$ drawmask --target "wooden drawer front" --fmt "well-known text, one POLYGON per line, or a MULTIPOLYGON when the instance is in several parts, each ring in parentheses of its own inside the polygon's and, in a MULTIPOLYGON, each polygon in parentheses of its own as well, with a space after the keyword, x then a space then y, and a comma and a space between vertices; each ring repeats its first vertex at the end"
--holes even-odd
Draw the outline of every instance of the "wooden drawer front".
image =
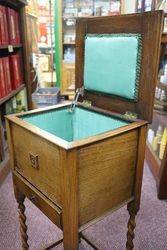
POLYGON ((124 202, 132 198, 133 194, 133 190, 135 169, 136 155, 138 136, 138 130, 125 133, 95 144, 83 148, 78 152, 79 170, 79 224, 80 226, 92 220, 101 216, 108 211, 120 205, 124 202))
POLYGON ((61 180, 60 175, 59 152, 59 148, 53 145, 49 142, 42 138, 35 135, 29 131, 15 124, 12 124, 12 131, 14 152, 15 162, 15 169, 39 190, 51 200, 61 207, 61 197, 60 182, 61 180))
POLYGON ((62 229, 62 222, 61 224, 62 218, 62 213, 61 209, 60 209, 50 201, 42 194, 31 185, 22 177, 18 174, 17 173, 13 174, 13 180, 15 187, 29 199, 34 203, 34 205, 38 207, 50 220, 60 228, 62 229))

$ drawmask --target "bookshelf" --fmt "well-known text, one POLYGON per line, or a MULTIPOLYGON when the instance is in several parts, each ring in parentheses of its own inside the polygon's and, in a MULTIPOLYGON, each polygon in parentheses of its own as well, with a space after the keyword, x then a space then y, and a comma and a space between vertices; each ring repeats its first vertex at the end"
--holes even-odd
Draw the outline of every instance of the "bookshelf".
POLYGON ((0 105, 4 104, 6 102, 16 95, 22 90, 25 88, 25 84, 20 85, 17 89, 16 89, 12 91, 7 95, 4 97, 0 99, 0 105))
MULTIPOLYGON (((27 3, 26 0, 1 0, 0 3, 1 6, 8 7, 16 12, 19 18, 18 27, 20 35, 20 43, 18 39, 15 43, 12 43, 10 38, 5 44, 0 45, 0 58, 8 57, 9 58, 16 54, 20 55, 21 72, 22 76, 20 79, 19 85, 16 86, 7 91, 5 95, 1 95, 0 100, 0 157, 0 186, 9 171, 9 161, 7 145, 6 140, 5 119, 6 111, 6 106, 17 94, 21 93, 22 90, 26 90, 26 100, 29 110, 32 106, 31 101, 31 88, 29 74, 29 63, 27 45, 26 26, 26 22, 25 7, 27 3)), ((10 71, 10 76, 12 79, 11 72, 12 71, 11 64, 11 59, 9 59, 10 71)), ((6 87, 7 83, 7 77, 4 81, 6 87)), ((6 24, 9 25, 9 20, 6 24)), ((1 79, 2 81, 2 76, 1 79)))
MULTIPOLYGON (((8 50, 9 52, 9 46, 7 45, 0 45, 0 50, 8 50)), ((12 45, 12 48, 15 49, 22 48, 23 47, 22 44, 18 44, 16 45, 12 45)))
MULTIPOLYGON (((147 140, 146 149, 146 160, 153 175, 155 179, 157 186, 158 198, 161 199, 167 199, 167 147, 167 143, 166 145, 163 157, 161 160, 159 157, 159 153, 160 145, 158 145, 158 149, 157 150, 153 149, 153 145, 151 145, 147 140)), ((167 128, 167 101, 164 101, 157 99, 157 95, 155 99, 155 105, 154 103, 155 108, 153 116, 153 121, 150 127, 155 133, 155 135, 160 125, 162 129, 167 128), (162 106, 163 108, 165 110, 162 110, 162 106)), ((164 58, 166 53, 167 35, 165 32, 162 36, 161 45, 161 62, 164 58)), ((161 82, 158 78, 157 84, 157 88, 161 88, 160 89, 165 91, 165 92, 167 96, 167 84, 161 82)))
POLYGON ((69 0, 71 1, 65 0, 56 0, 55 3, 55 52, 56 56, 55 60, 57 79, 57 86, 60 86, 61 94, 68 95, 69 99, 73 99, 74 95, 75 85, 75 25, 77 17, 90 16, 113 15, 121 13, 121 9, 123 1, 121 0, 110 1, 108 0, 69 0))
MULTIPOLYGON (((160 125, 162 129, 167 128, 167 82, 165 78, 165 83, 161 82, 160 77, 162 74, 162 63, 166 56, 166 66, 167 64, 167 13, 165 13, 164 20, 164 31, 162 35, 161 42, 160 65, 159 75, 159 79, 157 79, 157 88, 163 90, 166 95, 165 99, 163 93, 163 98, 158 97, 158 94, 156 90, 154 106, 153 120, 150 128, 154 134, 153 139, 157 135, 157 131, 160 125)), ((146 153, 145 157, 149 167, 156 181, 158 198, 161 199, 167 199, 167 148, 167 144, 166 144, 163 156, 160 160, 160 143, 157 143, 157 148, 153 145, 153 141, 149 144, 149 134, 148 139, 146 145, 146 153)), ((158 9, 162 9, 162 1, 150 0, 152 1, 140 0, 136 0, 136 12, 141 12, 158 9)))

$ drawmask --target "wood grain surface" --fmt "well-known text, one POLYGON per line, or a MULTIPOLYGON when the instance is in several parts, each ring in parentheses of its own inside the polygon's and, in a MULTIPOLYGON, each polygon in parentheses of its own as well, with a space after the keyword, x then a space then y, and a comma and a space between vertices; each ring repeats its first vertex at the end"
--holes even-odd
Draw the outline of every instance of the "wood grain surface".
POLYGON ((14 153, 15 169, 31 183, 39 190, 58 205, 60 208, 62 203, 61 200, 61 174, 59 154, 59 149, 56 145, 54 146, 45 140, 39 137, 34 135, 29 131, 14 124, 12 124, 13 139, 14 153), (35 169, 31 164, 29 153, 33 153, 34 155, 38 155, 39 159, 39 168, 35 169))
POLYGON ((62 176, 62 193, 63 215, 63 239, 64 249, 67 250, 77 250, 79 245, 78 224, 78 179, 77 154, 76 149, 73 149, 68 151, 62 150, 60 153, 61 164, 62 176))
POLYGON ((90 146, 81 148, 78 153, 79 183, 79 224, 80 226, 86 223, 95 218, 103 215, 107 211, 114 208, 124 201, 125 201, 132 197, 133 193, 133 188, 135 172, 136 153, 137 147, 138 133, 138 129, 128 132, 106 140, 102 142, 96 143, 90 146))
POLYGON ((19 173, 15 172, 13 174, 13 182, 15 187, 18 191, 23 193, 29 200, 45 214, 52 222, 60 228, 62 229, 62 210, 58 207, 52 202, 44 195, 40 192, 21 176, 19 173))

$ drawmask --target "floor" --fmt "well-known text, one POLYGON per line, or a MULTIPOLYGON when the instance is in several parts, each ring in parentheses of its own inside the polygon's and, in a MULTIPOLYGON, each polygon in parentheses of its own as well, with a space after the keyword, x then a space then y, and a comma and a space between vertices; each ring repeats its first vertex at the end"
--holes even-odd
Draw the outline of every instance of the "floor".
MULTIPOLYGON (((135 231, 136 235, 134 242, 135 246, 134 250, 167 250, 167 201, 161 201, 157 199, 155 182, 147 166, 145 165, 142 197, 141 204, 141 208, 136 220, 137 226, 135 231)), ((126 226, 128 218, 128 214, 125 207, 107 217, 103 220, 87 229, 84 233, 100 250, 120 250, 125 249, 126 237, 126 226)), ((20 250, 21 248, 18 224, 17 209, 17 205, 15 201, 12 186, 11 174, 9 175, 0 189, 0 250, 20 250)), ((28 230, 30 250, 36 250, 41 249, 48 244, 57 240, 62 236, 61 231, 56 228, 32 203, 26 200, 26 209, 28 230)), ((80 250, 92 250, 83 240, 80 245, 80 250)), ((55 250, 59 250, 63 249, 62 245, 54 248, 55 250)))

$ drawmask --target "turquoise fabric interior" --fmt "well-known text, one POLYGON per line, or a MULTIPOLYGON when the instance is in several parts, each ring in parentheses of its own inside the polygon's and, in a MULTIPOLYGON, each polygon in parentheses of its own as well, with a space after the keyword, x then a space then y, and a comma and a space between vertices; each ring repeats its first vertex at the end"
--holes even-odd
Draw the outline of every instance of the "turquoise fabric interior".
POLYGON ((29 123, 38 127, 48 132, 69 142, 82 139, 108 131, 127 125, 129 123, 122 120, 111 117, 95 112, 81 108, 77 107, 73 113, 69 113, 69 108, 66 108, 55 110, 45 112, 36 114, 32 114, 23 116, 22 119, 29 123))
POLYGON ((85 48, 84 71, 84 83, 85 89, 91 91, 95 91, 118 96, 137 101, 138 95, 138 87, 140 74, 141 56, 141 34, 92 34, 88 34, 85 39, 85 48))

